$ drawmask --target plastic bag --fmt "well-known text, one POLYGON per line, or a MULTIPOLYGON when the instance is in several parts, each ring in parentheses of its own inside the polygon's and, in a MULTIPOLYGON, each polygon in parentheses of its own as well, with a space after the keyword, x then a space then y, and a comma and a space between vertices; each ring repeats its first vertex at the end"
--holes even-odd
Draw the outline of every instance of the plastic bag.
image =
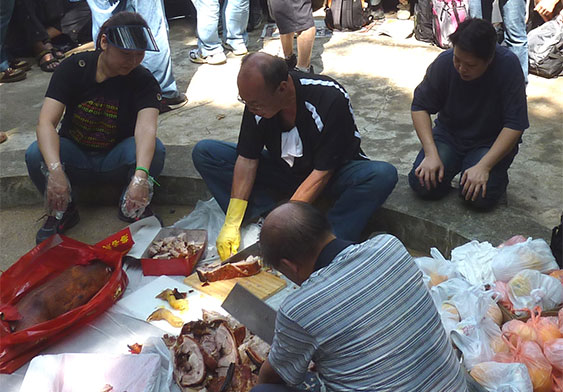
MULTIPOLYGON (((518 362, 526 365, 532 382, 534 392, 552 392, 552 366, 545 357, 540 347, 536 342, 530 341, 523 341, 520 337, 516 337, 516 344, 512 344, 506 339, 510 349, 510 353, 499 353, 494 356, 494 361, 508 363, 518 362)), ((503 333, 503 338, 507 335, 503 333)))
POLYGON ((559 270, 554 271, 549 274, 549 276, 551 276, 561 281, 562 286, 563 284, 563 270, 559 269, 559 270))
POLYGON ((563 372, 563 338, 559 338, 549 342, 544 345, 543 350, 546 358, 551 364, 555 368, 562 372, 563 372))
POLYGON ((513 277, 521 271, 526 269, 531 270, 535 270, 546 273, 559 268, 548 244, 542 239, 533 239, 529 238, 526 242, 519 243, 501 248, 492 260, 491 265, 496 280, 507 282, 513 277))
POLYGON ((498 303, 506 308, 510 311, 513 311, 514 307, 512 303, 508 294, 508 287, 507 283, 501 281, 497 281, 491 285, 491 289, 496 295, 498 303))
POLYGON ((489 391, 494 392, 532 392, 533 388, 528 371, 525 365, 520 363, 502 363, 490 361, 480 363, 473 367, 470 374, 477 382, 489 391))
POLYGON ((494 247, 487 242, 472 241, 452 250, 451 255, 451 262, 454 263, 458 271, 473 285, 478 285, 491 284, 496 280, 491 267, 491 262, 493 258, 500 250, 494 247))
POLYGON ((468 290, 472 287, 467 281, 461 278, 452 278, 435 286, 431 287, 430 292, 435 304, 436 308, 440 309, 443 302, 448 300, 460 293, 462 293, 468 290))
POLYGON ((458 348, 462 351, 466 367, 470 370, 478 363, 492 360, 495 353, 505 351, 501 336, 501 331, 498 325, 486 315, 489 307, 493 302, 490 296, 490 292, 486 292, 475 287, 465 293, 461 293, 451 299, 455 305, 462 319, 451 332, 451 338, 458 348))
POLYGON ((559 330, 558 325, 552 321, 547 317, 541 317, 541 308, 535 308, 531 313, 531 317, 526 324, 530 325, 535 331, 537 336, 536 341, 539 345, 543 348, 545 344, 557 339, 563 338, 563 334, 559 330))
POLYGON ((527 238, 521 235, 517 235, 513 236, 496 247, 500 249, 506 246, 516 245, 515 244, 524 242, 528 239, 527 238))
POLYGON ((514 276, 508 283, 508 294, 511 302, 516 310, 516 314, 520 315, 524 314, 518 309, 532 309, 537 306, 544 310, 554 309, 563 302, 563 287, 557 279, 547 275, 543 274, 536 270, 523 270, 514 276))
POLYGON ((109 280, 89 302, 53 319, 14 333, 0 332, 0 373, 12 373, 44 349, 95 318, 111 306, 124 292, 128 282, 127 276, 122 269, 122 254, 131 249, 132 241, 128 228, 93 246, 59 235, 54 235, 37 246, 23 256, 0 276, 0 308, 4 310, 8 309, 30 290, 64 270, 78 264, 84 264, 93 259, 98 259, 114 269, 109 280))
POLYGON ((450 279, 459 276, 459 275, 455 267, 450 261, 446 260, 437 248, 431 248, 430 253, 432 257, 423 257, 415 258, 414 260, 418 267, 423 273, 423 279, 426 284, 430 288, 450 279))

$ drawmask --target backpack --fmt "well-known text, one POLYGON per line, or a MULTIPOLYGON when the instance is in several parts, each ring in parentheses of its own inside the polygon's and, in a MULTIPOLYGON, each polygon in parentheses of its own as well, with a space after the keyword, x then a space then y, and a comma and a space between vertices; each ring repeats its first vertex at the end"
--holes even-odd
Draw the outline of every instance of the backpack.
POLYGON ((371 19, 366 9, 364 8, 362 0, 328 0, 325 10, 325 23, 328 29, 332 30, 347 31, 353 31, 358 30, 369 23, 371 19))
POLYGON ((551 20, 531 31, 528 36, 529 60, 529 72, 536 75, 547 78, 557 77, 563 70, 563 24, 556 20, 551 20))
POLYGON ((418 0, 414 7, 414 35, 417 40, 430 43, 435 43, 434 34, 432 24, 433 21, 432 4, 431 0, 418 0))
POLYGON ((561 268, 563 268, 563 214, 561 217, 561 223, 553 228, 552 233, 551 241, 550 243, 550 247, 558 265, 561 268))
POLYGON ((468 17, 468 9, 469 7, 468 0, 432 0, 433 27, 435 42, 440 47, 446 49, 451 47, 451 43, 448 36, 457 30, 458 25, 468 17))

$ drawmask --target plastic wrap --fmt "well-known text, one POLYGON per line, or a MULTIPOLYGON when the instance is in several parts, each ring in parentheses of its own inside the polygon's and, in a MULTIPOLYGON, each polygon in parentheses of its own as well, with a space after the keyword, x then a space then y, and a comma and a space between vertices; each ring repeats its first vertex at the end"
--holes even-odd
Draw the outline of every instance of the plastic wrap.
POLYGON ((145 209, 151 202, 153 195, 153 183, 152 179, 147 179, 134 175, 121 201, 121 212, 127 217, 135 219, 141 217, 145 209))

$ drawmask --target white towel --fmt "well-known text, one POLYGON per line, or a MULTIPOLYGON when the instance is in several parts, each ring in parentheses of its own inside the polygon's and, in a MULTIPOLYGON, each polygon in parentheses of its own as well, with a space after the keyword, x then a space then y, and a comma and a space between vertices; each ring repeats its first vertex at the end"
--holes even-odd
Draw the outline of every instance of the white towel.
POLYGON ((293 167, 295 157, 296 158, 303 157, 303 147, 302 143, 297 127, 293 127, 290 131, 281 133, 281 158, 288 163, 289 167, 293 167))

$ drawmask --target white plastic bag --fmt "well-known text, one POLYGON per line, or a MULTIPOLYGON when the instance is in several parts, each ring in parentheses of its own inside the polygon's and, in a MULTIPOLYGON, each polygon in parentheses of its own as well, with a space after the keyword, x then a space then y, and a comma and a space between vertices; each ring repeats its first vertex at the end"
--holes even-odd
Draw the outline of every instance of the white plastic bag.
POLYGON ((470 373, 473 378, 488 391, 493 392, 532 392, 533 388, 531 380, 527 369, 525 365, 520 363, 503 363, 488 361, 477 365, 472 369, 470 373))
POLYGON ((448 280, 430 288, 430 293, 433 300, 437 309, 440 310, 443 303, 458 294, 466 291, 470 289, 471 285, 465 280, 461 278, 453 278, 448 280))
MULTIPOLYGON (((554 309, 563 302, 563 287, 559 280, 548 275, 543 274, 536 270, 531 270, 525 269, 514 276, 508 283, 508 292, 509 298, 513 305, 515 310, 524 309, 532 309, 536 306, 540 306, 544 310, 554 309)), ((522 312, 516 312, 516 314, 525 314, 522 312)))
POLYGON ((459 276, 458 272, 453 264, 443 256, 437 248, 431 248, 430 253, 432 257, 423 257, 415 258, 414 261, 423 273, 423 279, 426 284, 430 288, 450 279, 459 276))
POLYGON ((470 370, 478 363, 491 360, 501 344, 501 331, 498 325, 489 317, 487 317, 487 312, 491 304, 495 302, 491 298, 491 293, 480 289, 477 287, 473 287, 465 293, 453 297, 450 301, 454 303, 462 319, 451 332, 451 336, 452 340, 463 353, 466 368, 470 370))
POLYGON ((474 240, 452 250, 451 255, 451 262, 454 263, 458 271, 462 275, 473 285, 478 285, 491 284, 496 280, 491 267, 492 258, 500 251, 487 242, 479 242, 474 240))
POLYGON ((545 273, 559 268, 548 244, 542 239, 534 239, 528 238, 526 242, 519 243, 502 247, 493 259, 491 265, 496 280, 507 282, 519 272, 525 269, 536 270, 545 273))

